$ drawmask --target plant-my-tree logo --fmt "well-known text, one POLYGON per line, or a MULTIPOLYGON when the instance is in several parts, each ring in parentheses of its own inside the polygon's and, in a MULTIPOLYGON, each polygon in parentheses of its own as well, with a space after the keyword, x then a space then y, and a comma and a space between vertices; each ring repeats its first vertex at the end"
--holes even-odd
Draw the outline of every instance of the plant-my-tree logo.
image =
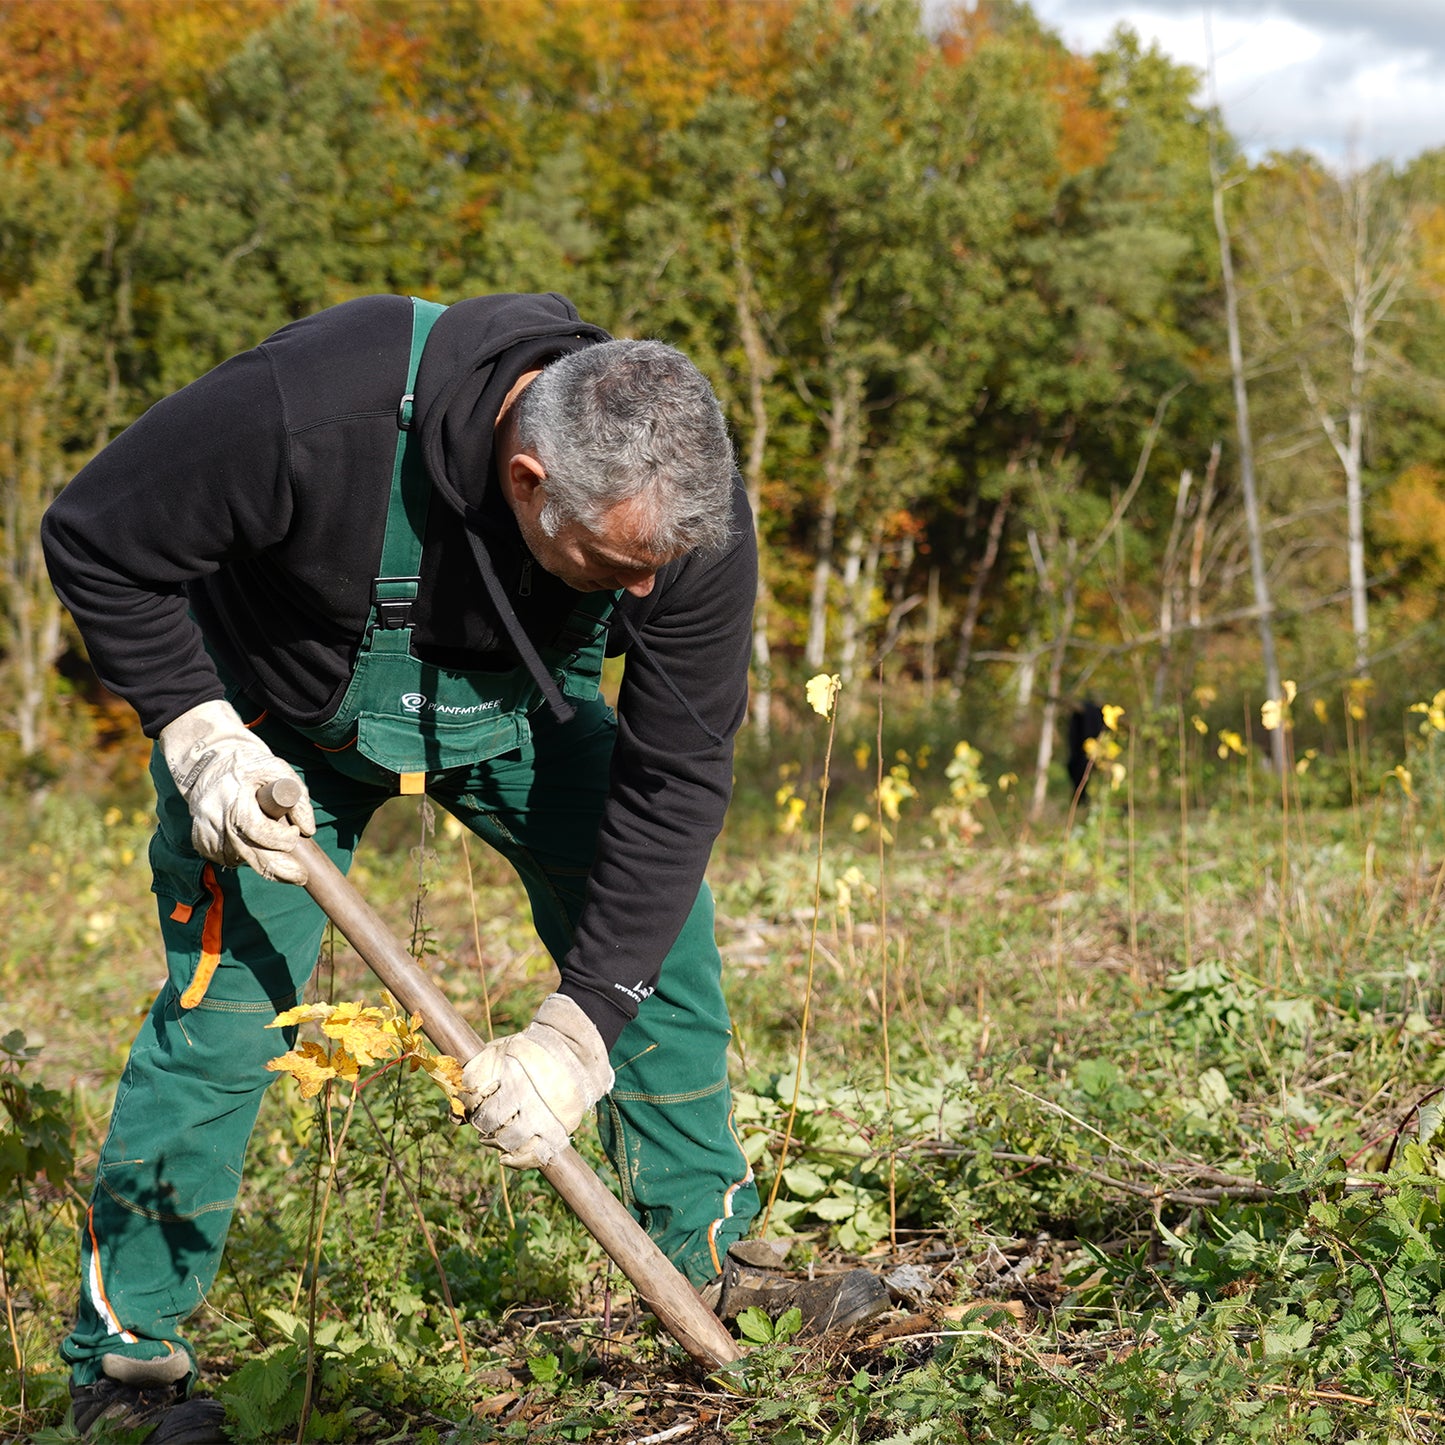
POLYGON ((403 708, 407 713, 454 716, 468 716, 499 709, 500 700, 494 699, 466 705, 454 705, 437 702, 420 693, 408 693, 400 695, 400 701, 403 708))

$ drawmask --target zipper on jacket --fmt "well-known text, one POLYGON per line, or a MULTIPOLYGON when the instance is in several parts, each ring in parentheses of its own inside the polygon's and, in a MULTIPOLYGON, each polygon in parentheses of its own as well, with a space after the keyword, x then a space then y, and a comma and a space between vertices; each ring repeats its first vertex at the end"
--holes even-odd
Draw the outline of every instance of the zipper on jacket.
POLYGON ((523 598, 530 597, 532 590, 532 573, 533 559, 529 556, 523 561, 519 580, 518 595, 523 598))

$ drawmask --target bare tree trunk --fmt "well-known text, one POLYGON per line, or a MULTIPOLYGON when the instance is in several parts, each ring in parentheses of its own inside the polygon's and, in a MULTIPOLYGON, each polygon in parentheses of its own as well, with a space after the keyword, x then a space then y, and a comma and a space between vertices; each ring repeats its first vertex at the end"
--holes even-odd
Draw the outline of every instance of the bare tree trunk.
POLYGON ((862 371, 857 366, 847 366, 838 381, 827 418, 827 439, 823 471, 823 495, 820 502, 809 614, 809 626, 804 656, 806 665, 812 672, 823 668, 826 660, 828 594, 840 499, 845 487, 855 474, 861 434, 862 371))
POLYGON ((754 616, 753 637, 753 684, 750 700, 750 711, 752 724, 760 740, 766 742, 771 736, 771 705, 773 694, 773 673, 768 628, 770 594, 761 571, 761 557, 754 616))
MULTIPOLYGON (((48 601, 35 588, 30 596, 21 599, 15 627, 16 651, 14 659, 17 683, 13 714, 22 754, 27 756, 39 753, 50 744, 50 707, 54 678, 54 666, 60 652, 61 610, 53 598, 48 601)), ((31 549, 39 562, 39 544, 31 549)))
POLYGON ((880 520, 875 521, 863 559, 862 571, 857 585, 861 590, 857 611, 863 628, 865 631, 873 593, 878 589, 878 575, 883 543, 884 523, 880 520))
POLYGON ((1363 468, 1364 397, 1364 338, 1358 334, 1353 337, 1350 392, 1346 405, 1346 429, 1343 435, 1319 394, 1309 367, 1301 362, 1302 385, 1319 422, 1335 451, 1345 476, 1347 525, 1346 549, 1354 649, 1354 672, 1357 677, 1366 677, 1369 670, 1368 606, 1364 546, 1363 468))
POLYGON ((65 384, 70 356, 69 339, 62 332, 55 336, 54 355, 48 364, 17 339, 9 366, 15 389, 6 400, 7 417, 0 422, 0 455, 6 471, 0 478, 4 507, 0 528, 0 673, 10 675, 0 719, 13 727, 25 756, 43 751, 50 743, 51 707, 61 635, 61 608, 48 579, 39 536, 41 513, 67 480, 62 466, 46 454, 55 446, 48 414, 65 384))
MULTIPOLYGON (((1006 490, 996 502, 990 521, 983 555, 974 573, 959 630, 959 639, 950 680, 955 689, 961 689, 969 665, 984 593, 999 553, 1001 538, 1012 500, 1012 493, 1006 490)), ((1010 470, 1016 470, 1017 461, 1010 463, 1010 470)))
POLYGON ((1208 521, 1216 494, 1217 475, 1223 447, 1217 439, 1212 445, 1202 494, 1192 530, 1190 558, 1186 599, 1188 623, 1191 629, 1198 630, 1202 625, 1202 594, 1203 588, 1205 545, 1208 534, 1208 521))
MULTIPOLYGON (((1224 187, 1211 125, 1209 153, 1213 215, 1220 254, 1221 276, 1224 290, 1229 354, 1240 456, 1240 473, 1249 546, 1251 575, 1256 606, 1267 697, 1278 698, 1282 691, 1276 655, 1273 606, 1263 552, 1263 531, 1255 481, 1254 456, 1239 318, 1238 290, 1233 271, 1231 244, 1224 203, 1224 187)), ((1285 763, 1283 730, 1276 728, 1270 734, 1272 753, 1276 771, 1282 773, 1285 763)), ((1210 63, 1211 79, 1213 71, 1211 50, 1210 63)))
POLYGON ((841 580, 843 599, 839 629, 838 672, 845 691, 856 675, 856 664, 861 623, 860 612, 863 604, 859 579, 862 572, 863 540, 861 532, 855 527, 849 532, 841 580))
POLYGON ((1013 680, 1014 704, 1014 716, 1016 721, 1025 718, 1031 706, 1036 679, 1039 654, 1037 628, 1031 627, 1025 640, 1023 650, 1019 657, 1013 680))
POLYGON ((936 679, 936 657, 941 605, 941 572, 939 567, 933 565, 928 573, 925 618, 925 628, 922 653, 922 664, 925 705, 931 705, 934 698, 936 679))
POLYGON ((832 570, 832 554, 837 512, 837 495, 830 488, 825 490, 817 522, 813 574, 809 608, 809 625, 804 654, 805 664, 809 672, 816 672, 824 666, 827 642, 827 599, 832 570))
POLYGON ((1172 522, 1161 565, 1159 616, 1159 649, 1152 690, 1152 701, 1156 709, 1161 706, 1172 660, 1173 632, 1176 614, 1182 604, 1181 589, 1177 575, 1178 556, 1189 508, 1193 483, 1193 472, 1186 468, 1181 471, 1172 522))
POLYGON ((751 430, 743 472, 757 540, 758 572, 753 625, 753 683, 750 700, 751 722, 760 739, 766 742, 770 735, 773 682, 768 626, 770 611, 770 592, 767 576, 767 552, 763 545, 761 487, 769 429, 765 390, 774 368, 763 339, 756 311, 753 279, 740 226, 732 226, 731 245, 736 281, 735 314, 748 372, 748 393, 751 430))
MULTIPOLYGON (((1058 606, 1049 658, 1035 767, 1033 791, 1028 814, 1031 821, 1039 821, 1044 808, 1057 724, 1066 654, 1077 609, 1077 545, 1071 537, 1066 544, 1066 557, 1062 572, 1062 585, 1057 588, 1058 606)), ((1046 585, 1053 592, 1055 585, 1050 579, 1046 585)), ((1045 575, 1040 571, 1041 586, 1045 585, 1045 575)), ((1041 560, 1040 554, 1036 553, 1036 566, 1041 560)))
MULTIPOLYGON (((1376 224, 1375 184, 1370 170, 1358 170, 1339 183, 1340 220, 1332 236, 1321 222, 1309 224, 1310 242, 1342 305, 1350 351, 1343 407, 1345 424, 1343 432, 1320 390, 1307 354, 1298 358, 1302 389, 1345 474, 1347 533, 1346 545, 1356 677, 1367 677, 1369 667, 1368 605, 1364 546, 1363 451, 1373 335, 1397 301, 1408 274, 1408 247, 1414 228, 1407 217, 1381 230, 1376 224)), ((1292 309, 1299 324, 1299 305, 1292 297, 1292 309)))
MULTIPOLYGON (((874 526, 865 551, 861 532, 856 526, 849 536, 843 581, 843 603, 838 671, 845 688, 838 704, 840 726, 851 718, 857 695, 847 684, 859 675, 859 654, 867 634, 872 604, 877 590, 884 526, 880 519, 874 526)), ((875 669, 896 643, 901 620, 916 602, 911 601, 891 607, 881 643, 868 671, 875 669)))
POLYGON ((1174 514, 1161 568, 1159 630, 1160 645, 1151 694, 1154 707, 1162 707, 1171 672, 1175 670, 1174 643, 1177 629, 1183 628, 1190 650, 1199 624, 1204 546, 1208 516, 1212 506, 1221 447, 1217 440, 1211 448, 1202 488, 1194 488, 1193 473, 1187 469, 1181 473, 1174 514), (1188 558, 1181 556, 1188 541, 1188 558))

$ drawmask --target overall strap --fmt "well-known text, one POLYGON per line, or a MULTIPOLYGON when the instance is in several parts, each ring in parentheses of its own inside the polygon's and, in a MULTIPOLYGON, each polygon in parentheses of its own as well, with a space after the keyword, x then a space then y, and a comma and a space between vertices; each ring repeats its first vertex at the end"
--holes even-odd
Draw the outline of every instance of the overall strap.
POLYGON ((607 629, 612 612, 621 593, 614 591, 599 591, 585 594, 564 622, 550 645, 553 652, 573 653, 597 640, 607 629))
POLYGON ((373 584, 373 609, 376 625, 386 630, 409 627, 411 609, 419 589, 419 570, 431 490, 420 447, 410 445, 415 383, 424 346, 431 327, 446 308, 439 304, 412 297, 412 333, 406 388, 397 410, 398 436, 379 573, 373 584))

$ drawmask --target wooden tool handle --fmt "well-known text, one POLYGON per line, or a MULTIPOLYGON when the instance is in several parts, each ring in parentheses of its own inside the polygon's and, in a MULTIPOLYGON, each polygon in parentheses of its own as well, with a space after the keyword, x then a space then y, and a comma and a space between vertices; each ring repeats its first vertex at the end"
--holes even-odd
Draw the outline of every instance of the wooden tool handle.
MULTIPOLYGON (((659 1247, 569 1145, 540 1171, 630 1281, 667 1330, 694 1360, 713 1370, 742 1356, 737 1344, 659 1247)), ((304 838, 294 851, 308 871, 307 890, 402 1007, 421 1016, 423 1030, 437 1049, 465 1063, 485 1046, 481 1038, 397 940, 385 923, 315 842, 304 838)), ((258 799, 269 815, 280 817, 301 798, 301 786, 292 778, 265 785, 258 799)))

